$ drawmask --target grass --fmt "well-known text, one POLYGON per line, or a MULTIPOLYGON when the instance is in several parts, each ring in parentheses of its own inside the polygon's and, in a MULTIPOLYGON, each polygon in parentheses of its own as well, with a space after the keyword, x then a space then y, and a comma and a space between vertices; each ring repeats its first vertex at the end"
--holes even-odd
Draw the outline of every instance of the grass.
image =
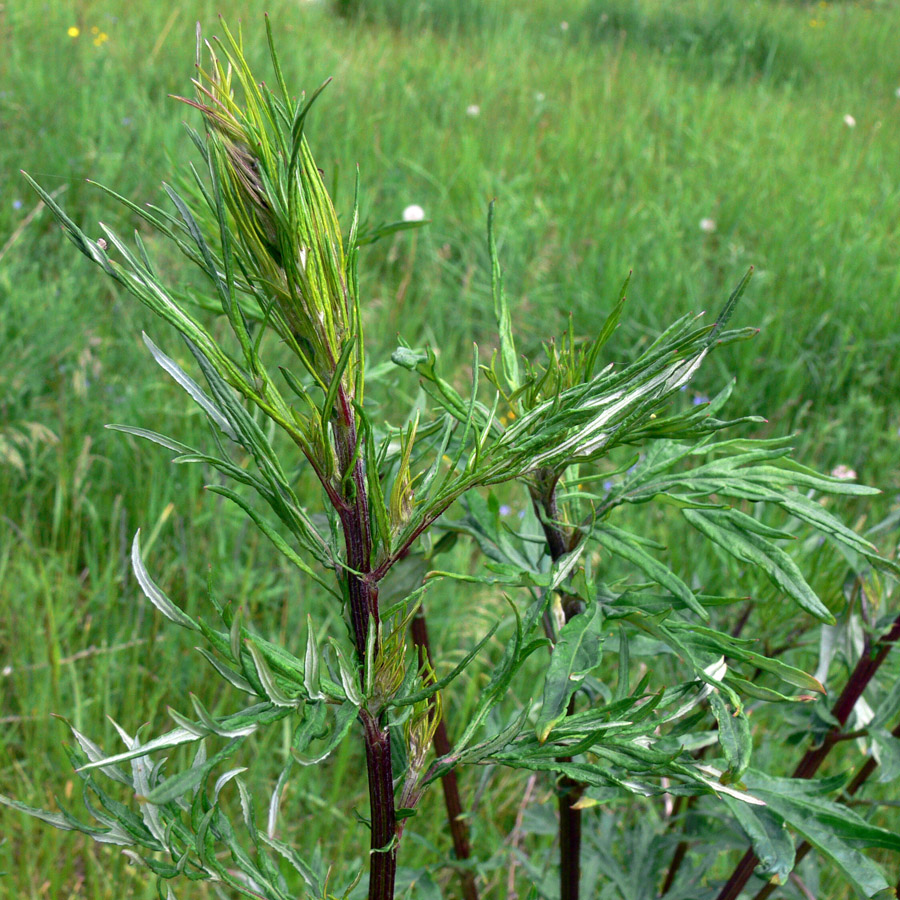
MULTIPOLYGON (((738 322, 762 327, 754 343, 728 348, 705 369, 691 391, 711 393, 733 374, 739 383, 731 410, 766 415, 771 433, 797 432, 798 457, 825 470, 843 462, 886 493, 873 510, 849 510, 871 522, 897 506, 900 435, 900 333, 896 328, 900 239, 900 99, 891 38, 900 25, 895 4, 589 0, 336 4, 272 1, 268 8, 284 49, 287 81, 310 89, 335 76, 309 126, 316 154, 347 212, 357 162, 363 182, 363 213, 373 221, 397 219, 409 203, 422 204, 432 225, 373 246, 363 262, 373 360, 385 359, 400 332, 413 343, 438 335, 451 361, 468 359, 471 340, 490 348, 493 332, 484 226, 487 203, 496 196, 502 259, 522 345, 531 352, 572 313, 585 334, 599 326, 631 268, 630 315, 615 352, 625 355, 678 313, 717 307, 750 264, 757 269, 738 322)), ((214 33, 217 13, 242 21, 253 57, 264 57, 263 24, 234 1, 167 5, 23 0, 0 8, 0 105, 0 349, 0 791, 45 806, 73 789, 58 712, 106 746, 116 742, 107 714, 132 730, 145 720, 163 728, 167 702, 191 689, 213 710, 229 707, 232 698, 208 696, 203 664, 180 633, 160 627, 129 574, 126 551, 135 528, 144 528, 147 563, 177 601, 198 609, 206 602, 208 564, 215 592, 245 606, 257 625, 289 642, 299 640, 306 609, 319 604, 227 506, 203 492, 199 472, 170 466, 164 453, 102 428, 109 421, 135 424, 202 441, 205 427, 142 350, 141 329, 178 356, 161 325, 96 277, 36 206, 17 169, 60 191, 73 219, 127 225, 124 215, 83 180, 92 177, 137 200, 159 199, 159 184, 191 150, 180 121, 196 119, 166 95, 188 93, 196 19, 214 33)), ((2 811, 0 819, 0 897, 149 897, 155 894, 120 856, 2 811)), ((299 778, 288 800, 297 840, 311 854, 318 838, 347 878, 364 840, 352 811, 366 809, 356 746, 345 745, 332 763, 327 786, 299 778)), ((505 844, 524 788, 517 774, 464 772, 464 791, 479 804, 475 845, 499 861, 487 896, 502 896, 511 862, 505 844)), ((537 781, 520 842, 540 867, 551 851, 546 784, 537 781)), ((440 812, 434 793, 405 852, 410 866, 430 857, 428 821, 440 812)), ((267 734, 253 777, 265 778, 285 751, 286 734, 267 734)), ((457 653, 437 594, 433 627, 450 660, 457 653)), ((839 596, 840 568, 821 561, 821 589, 839 596)), ((715 577, 718 561, 695 559, 673 542, 702 579, 715 577)), ((818 634, 812 629, 797 653, 814 669, 818 634)), ((341 628, 334 609, 321 611, 323 630, 341 628)), ((475 679, 455 703, 473 704, 479 687, 475 679)), ((455 889, 447 868, 437 868, 434 882, 455 889)), ((472 621, 472 635, 486 628, 487 612, 472 621)), ((778 615, 776 597, 759 614, 778 615)), ((653 522, 665 540, 668 519, 653 522)), ((213 896, 196 884, 189 896, 213 896)), ((180 260, 166 260, 186 280, 180 260)))

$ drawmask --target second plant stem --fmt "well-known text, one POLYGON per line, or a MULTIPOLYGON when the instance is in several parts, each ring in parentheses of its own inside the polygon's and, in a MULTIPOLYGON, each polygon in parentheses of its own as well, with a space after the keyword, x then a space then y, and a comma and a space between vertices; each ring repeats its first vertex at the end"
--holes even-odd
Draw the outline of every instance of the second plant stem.
MULTIPOLYGON (((892 648, 900 639, 900 617, 898 615, 889 631, 872 647, 867 645, 842 692, 830 712, 839 724, 828 731, 820 744, 808 750, 793 773, 793 778, 812 779, 832 749, 841 740, 843 728, 860 697, 892 648)), ((716 900, 736 900, 756 869, 759 859, 752 849, 748 849, 719 894, 716 900)))
MULTIPOLYGON (((441 779, 448 822, 456 858, 460 860, 467 860, 470 855, 468 827, 464 818, 457 778, 455 770, 449 770, 441 779)), ((430 672, 434 670, 424 607, 420 607, 411 624, 411 631, 414 643, 418 650, 420 667, 425 668, 430 672)), ((433 746, 438 757, 449 755, 452 749, 443 715, 434 733, 433 746)), ((480 900, 474 873, 467 869, 460 869, 459 874, 464 900, 480 900)))
MULTIPOLYGON (((581 809, 577 805, 584 791, 584 785, 568 776, 562 776, 558 783, 560 858, 560 900, 578 900, 580 891, 580 868, 582 821, 581 809)), ((555 562, 571 551, 569 529, 562 523, 556 496, 557 477, 555 473, 542 470, 537 473, 535 482, 531 489, 532 502, 543 529, 551 559, 555 562)), ((577 598, 563 594, 562 605, 564 618, 567 623, 581 611, 581 605, 577 598)), ((570 701, 568 711, 570 715, 574 712, 574 696, 570 701)), ((571 762, 571 757, 560 757, 557 762, 571 762)))

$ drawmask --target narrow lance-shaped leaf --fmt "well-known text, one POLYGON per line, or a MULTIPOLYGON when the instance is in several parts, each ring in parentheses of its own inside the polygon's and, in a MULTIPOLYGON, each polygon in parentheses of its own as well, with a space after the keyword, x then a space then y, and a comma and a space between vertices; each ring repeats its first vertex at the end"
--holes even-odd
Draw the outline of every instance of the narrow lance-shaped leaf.
POLYGON ((564 719, 570 698, 588 671, 598 664, 602 642, 600 631, 602 620, 599 604, 594 604, 584 611, 575 616, 561 628, 545 677, 542 704, 535 727, 537 738, 542 742, 546 740, 555 724, 564 719))
POLYGON ((488 223, 488 239, 491 264, 491 285, 495 318, 497 322, 503 371, 509 393, 513 393, 520 387, 520 376, 519 367, 512 330, 511 315, 503 287, 503 279, 498 255, 494 230, 494 201, 489 204, 488 223))
POLYGON ((735 522, 732 511, 684 509, 682 514, 697 529, 735 558, 759 567, 777 587, 785 591, 799 606, 819 619, 830 624, 834 623, 834 617, 818 598, 804 578, 797 565, 788 554, 759 534, 748 530, 735 522))
POLYGON ((663 587, 669 590, 705 621, 709 619, 709 614, 696 598, 688 586, 664 564, 645 551, 630 533, 605 523, 592 532, 591 537, 609 551, 630 562, 663 587))
POLYGON ((202 389, 173 359, 168 356, 144 332, 143 337, 144 342, 156 361, 191 397, 206 413, 213 422, 233 441, 238 441, 238 437, 228 421, 218 408, 202 389))
MULTIPOLYGON (((841 812, 830 819, 821 819, 821 801, 814 803, 783 792, 771 792, 755 787, 754 792, 794 830, 838 867, 851 885, 862 897, 871 898, 891 887, 880 867, 847 840, 847 828, 842 835, 834 828, 844 811, 849 815, 851 811, 838 807, 841 812)), ((864 834, 872 829, 868 827, 859 827, 861 842, 865 842, 864 834)))
POLYGON ((713 690, 708 698, 718 724, 718 740, 729 766, 727 780, 730 784, 738 780, 749 765, 752 747, 749 723, 743 710, 732 711, 725 702, 718 691, 713 690))
POLYGON ((726 795, 721 798, 747 836, 760 863, 759 870, 762 875, 776 879, 776 883, 784 883, 795 865, 795 851, 793 839, 781 819, 766 807, 759 807, 745 803, 726 795))
POLYGON ((341 742, 348 732, 356 718, 358 710, 353 703, 345 703, 337 709, 332 734, 324 749, 318 756, 311 758, 306 757, 292 747, 291 752, 295 760, 303 766, 318 764, 328 757, 341 742))
POLYGON ((199 767, 192 767, 176 775, 164 780, 144 797, 138 797, 139 801, 154 804, 160 806, 173 801, 183 796, 205 780, 213 769, 235 752, 240 742, 239 740, 231 740, 228 745, 199 767))
POLYGON ((190 630, 199 631, 199 626, 196 622, 173 603, 159 588, 151 578, 142 561, 140 549, 140 530, 137 530, 133 541, 131 557, 132 561, 132 566, 139 584, 145 595, 158 610, 171 621, 190 630))

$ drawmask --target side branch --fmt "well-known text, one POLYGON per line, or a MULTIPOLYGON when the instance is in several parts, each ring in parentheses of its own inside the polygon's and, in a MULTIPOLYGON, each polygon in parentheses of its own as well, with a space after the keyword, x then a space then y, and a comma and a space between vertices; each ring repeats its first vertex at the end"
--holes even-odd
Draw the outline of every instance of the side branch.
MULTIPOLYGON (((794 778, 809 779, 813 778, 833 747, 841 740, 843 727, 860 697, 892 648, 900 639, 900 616, 898 616, 887 634, 876 643, 877 649, 869 647, 865 649, 842 692, 830 711, 839 724, 828 731, 821 743, 807 751, 793 773, 794 778)), ((748 849, 736 868, 718 895, 717 900, 736 900, 753 873, 759 861, 752 849, 748 849)))
MULTIPOLYGON (((441 779, 446 811, 456 858, 460 860, 467 860, 471 853, 467 823, 463 817, 463 811, 457 779, 456 771, 451 768, 441 779)), ((433 663, 424 609, 421 605, 411 624, 411 634, 418 653, 420 666, 433 672, 433 663)), ((448 756, 452 750, 443 715, 433 736, 433 743, 437 757, 448 756)), ((474 874, 466 869, 460 869, 459 873, 464 900, 478 900, 479 896, 474 874)))

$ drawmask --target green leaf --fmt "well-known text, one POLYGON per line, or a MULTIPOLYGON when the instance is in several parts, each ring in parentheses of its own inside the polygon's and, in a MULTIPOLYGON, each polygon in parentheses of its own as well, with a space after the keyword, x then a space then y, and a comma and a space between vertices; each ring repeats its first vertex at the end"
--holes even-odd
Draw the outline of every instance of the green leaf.
POLYGON ((144 594, 157 609, 169 620, 190 630, 199 631, 200 627, 196 622, 173 603, 159 588, 151 578, 142 561, 140 549, 140 530, 137 530, 133 541, 131 556, 132 566, 139 584, 144 594))
MULTIPOLYGON (((275 677, 268 665, 264 655, 251 639, 247 638, 243 643, 250 654, 260 682, 265 692, 267 699, 275 706, 295 709, 303 703, 304 698, 302 694, 295 697, 291 697, 284 693, 276 682, 275 677)), ((295 686, 299 686, 295 681, 295 686)))
POLYGON ((182 455, 190 455, 198 453, 191 448, 167 436, 145 429, 136 427, 114 424, 109 424, 104 427, 110 430, 130 434, 148 440, 182 455))
POLYGON ((799 606, 819 619, 833 625, 835 619, 815 594, 790 556, 759 533, 759 529, 750 531, 745 520, 750 517, 734 516, 735 510, 698 510, 684 509, 682 514, 695 528, 721 547, 731 556, 760 568, 774 584, 794 600, 799 606))
POLYGON ((213 401, 191 377, 172 359, 160 350, 145 332, 142 339, 156 361, 189 395, 204 411, 215 424, 232 440, 238 442, 238 436, 227 419, 213 401))
POLYGON ((159 806, 169 803, 183 796, 205 780, 213 769, 235 752, 240 742, 239 740, 231 740, 228 745, 212 757, 203 765, 189 768, 175 776, 166 779, 143 797, 138 797, 139 801, 153 804, 159 806))
MULTIPOLYGON (((132 741, 128 741, 129 750, 121 753, 114 754, 99 760, 92 760, 79 767, 80 772, 142 757, 158 750, 167 749, 196 741, 202 736, 183 727, 179 727, 145 743, 132 747, 132 741)), ((275 707, 269 703, 260 703, 234 714, 216 719, 218 730, 245 729, 254 730, 286 716, 290 710, 275 707)))
POLYGON ((741 710, 734 712, 728 707, 718 691, 713 691, 709 698, 711 707, 718 723, 718 740, 729 766, 728 777, 729 782, 737 781, 749 765, 752 747, 749 723, 745 713, 741 710))
POLYGON ((341 355, 335 367, 321 410, 321 422, 323 431, 327 431, 331 423, 331 417, 338 390, 341 385, 344 373, 356 344, 356 337, 351 337, 345 344, 342 350, 341 355))
POLYGON ((328 705, 323 702, 312 702, 306 704, 302 713, 302 718, 300 723, 296 728, 292 737, 291 746, 296 753, 303 754, 312 740, 325 737, 327 733, 327 719, 328 705))
POLYGON ((630 272, 619 292, 620 298, 606 318, 598 336, 592 343, 585 364, 584 374, 588 378, 593 376, 600 350, 609 340, 619 323, 626 300, 625 294, 631 277, 630 272))
POLYGON ((321 587, 336 598, 339 596, 332 585, 328 582, 296 553, 282 536, 275 529, 250 503, 239 494, 231 489, 221 485, 215 484, 206 486, 208 491, 225 497, 242 509, 254 523, 262 534, 295 566, 311 578, 321 587))
POLYGON ((726 304, 719 314, 709 335, 709 343, 712 343, 719 338, 725 326, 730 319, 753 274, 753 267, 750 267, 730 296, 726 304))
POLYGON ((648 553, 640 546, 637 538, 628 532, 604 523, 591 533, 591 537, 612 553, 630 562, 660 585, 669 590, 689 608, 703 619, 708 620, 709 614, 685 583, 666 566, 648 553))
POLYGON ((488 221, 488 240, 491 265, 491 282, 494 312, 498 328, 504 377, 510 394, 515 392, 521 384, 519 368, 512 328, 510 311, 503 288, 503 281, 494 231, 494 200, 489 204, 488 221))
POLYGON ((576 615, 562 627, 552 653, 551 660, 545 676, 542 705, 535 726, 535 732, 539 741, 544 743, 555 725, 565 717, 569 701, 587 673, 599 663, 602 644, 602 616, 599 604, 592 604, 588 609, 576 615))
POLYGON ((53 813, 37 808, 31 807, 4 795, 0 794, 0 804, 8 807, 12 809, 38 819, 54 827, 65 831, 78 830, 76 826, 65 816, 57 813, 53 813))
POLYGON ((318 764, 327 758, 342 741, 350 729, 357 716, 358 708, 351 703, 346 703, 337 708, 332 734, 323 751, 315 757, 307 757, 291 746, 291 754, 298 763, 305 766, 318 764))
POLYGON ((768 807, 760 807, 748 804, 729 796, 722 796, 723 801, 747 836, 760 863, 758 873, 767 878, 773 878, 780 884, 785 882, 795 863, 795 849, 793 840, 780 817, 776 816, 768 807))
POLYGON ((867 898, 891 887, 881 869, 856 847, 884 847, 897 852, 900 848, 900 834, 870 824, 850 809, 815 794, 823 789, 812 782, 783 778, 772 778, 756 771, 745 773, 745 781, 755 795, 761 799, 791 827, 824 855, 833 861, 859 894, 867 898))

